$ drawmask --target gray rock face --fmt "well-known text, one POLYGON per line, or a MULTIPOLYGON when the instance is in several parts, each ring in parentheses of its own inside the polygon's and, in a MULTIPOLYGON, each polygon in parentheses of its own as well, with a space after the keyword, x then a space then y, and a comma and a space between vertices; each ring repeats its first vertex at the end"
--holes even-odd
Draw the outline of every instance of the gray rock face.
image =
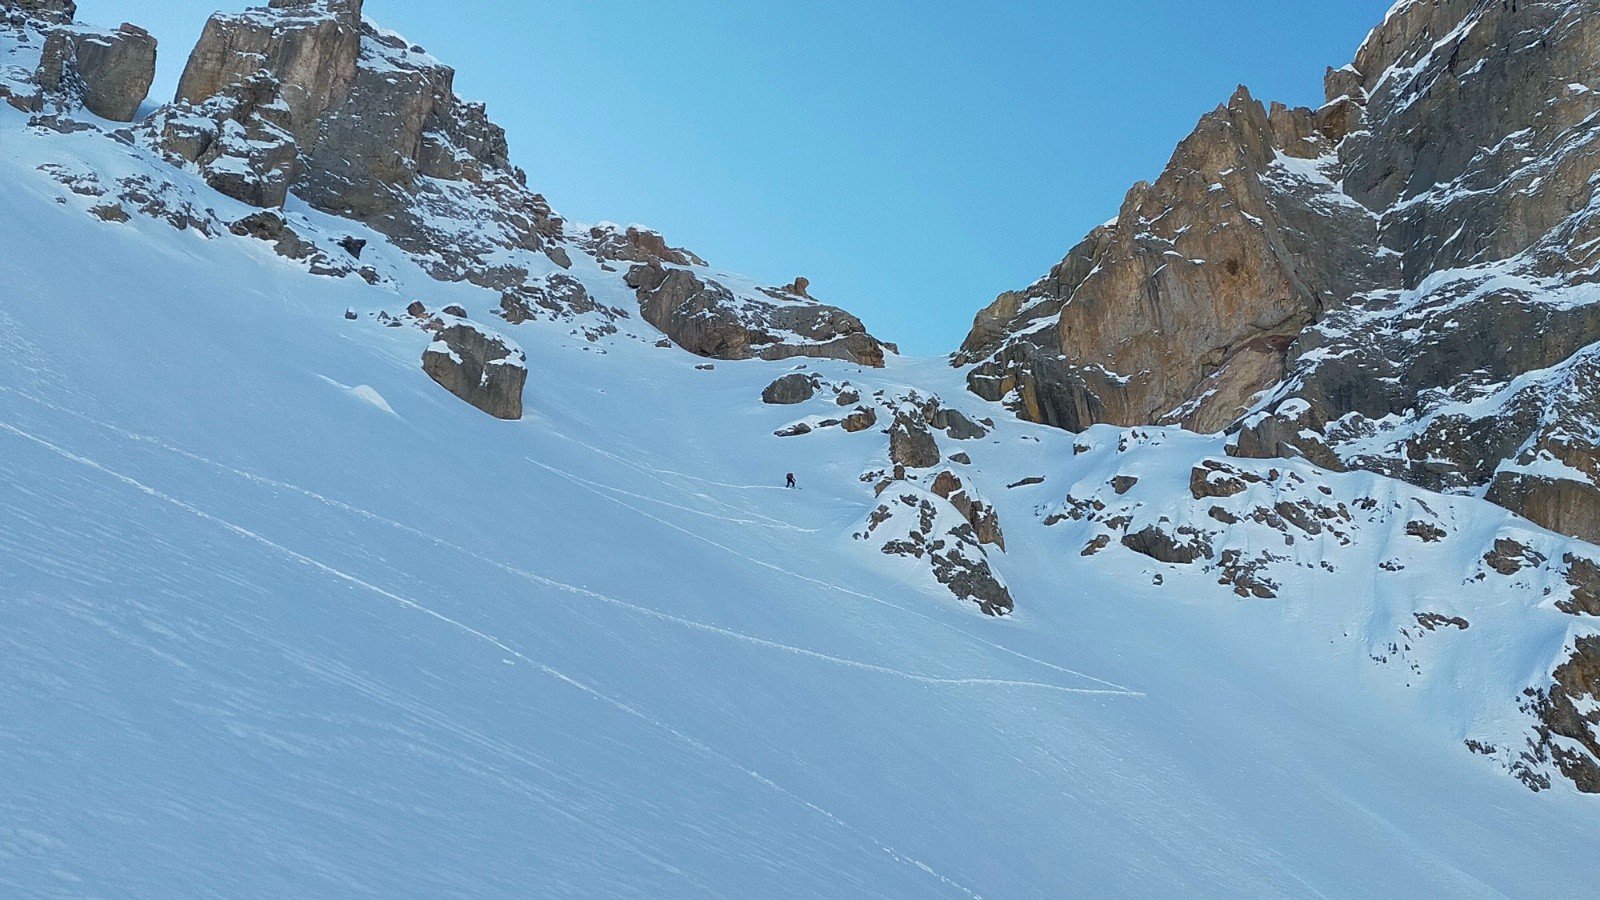
MULTIPOLYGON (((142 28, 125 23, 113 32, 101 32, 80 28, 54 30, 49 33, 35 79, 47 93, 68 94, 98 116, 115 121, 131 121, 147 95, 154 78, 157 53, 157 40, 142 28)), ((71 13, 69 5, 62 10, 69 21, 71 13)))
POLYGON ((1177 423, 1200 431, 1231 430, 1239 456, 1302 456, 1327 468, 1368 468, 1436 490, 1480 492, 1551 529, 1600 542, 1600 476, 1592 462, 1600 451, 1600 291, 1600 180, 1600 79, 1600 0, 1537 4, 1423 0, 1399 6, 1362 46, 1353 65, 1327 73, 1327 105, 1316 111, 1262 110, 1243 94, 1203 120, 1156 184, 1135 186, 1116 221, 1095 231, 1043 280, 1024 291, 1005 295, 979 314, 956 363, 971 366, 969 386, 983 397, 1006 400, 1022 417, 1079 431, 1093 423, 1177 423))
POLYGON ((283 98, 283 84, 264 72, 258 72, 237 83, 233 83, 196 106, 184 100, 161 109, 138 129, 142 138, 174 164, 195 164, 211 188, 250 205, 266 208, 283 206, 298 172, 299 149, 292 132, 292 113, 283 98))
POLYGON ((317 145, 323 114, 349 96, 356 74, 356 63, 361 51, 361 0, 271 0, 268 7, 239 13, 214 15, 207 23, 179 81, 177 100, 196 106, 263 70, 281 82, 284 101, 290 112, 290 131, 298 144, 309 152, 317 145))
POLYGON ((815 395, 817 386, 811 377, 801 373, 790 373, 775 380, 764 389, 762 397, 764 403, 779 405, 791 405, 801 403, 811 399, 815 395))
POLYGON ((439 323, 436 337, 423 354, 422 367, 431 378, 453 394, 481 410, 499 419, 516 420, 522 417, 522 394, 527 375, 526 356, 521 350, 501 337, 488 332, 469 322, 457 321, 449 324, 439 323))
MULTIPOLYGON (((307 147, 308 171, 296 191, 316 207, 365 222, 375 222, 407 207, 425 160, 435 163, 431 171, 441 175, 450 173, 444 164, 452 160, 450 132, 464 130, 464 123, 447 123, 457 111, 452 90, 454 72, 423 54, 413 53, 402 40, 368 28, 363 32, 357 64, 342 103, 334 103, 320 115, 315 142, 307 147), (424 155, 425 137, 432 138, 424 155)), ((466 169, 458 166, 454 173, 464 178, 466 169)))

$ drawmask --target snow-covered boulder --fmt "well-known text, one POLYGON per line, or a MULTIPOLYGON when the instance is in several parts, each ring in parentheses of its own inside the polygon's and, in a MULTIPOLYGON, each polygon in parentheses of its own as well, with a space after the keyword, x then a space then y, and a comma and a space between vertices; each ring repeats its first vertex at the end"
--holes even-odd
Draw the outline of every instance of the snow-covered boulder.
POLYGON ((441 322, 434 341, 424 350, 422 368, 436 382, 463 400, 497 418, 516 421, 522 417, 522 394, 527 375, 526 356, 520 348, 505 338, 487 331, 468 321, 456 320, 446 324, 441 322))

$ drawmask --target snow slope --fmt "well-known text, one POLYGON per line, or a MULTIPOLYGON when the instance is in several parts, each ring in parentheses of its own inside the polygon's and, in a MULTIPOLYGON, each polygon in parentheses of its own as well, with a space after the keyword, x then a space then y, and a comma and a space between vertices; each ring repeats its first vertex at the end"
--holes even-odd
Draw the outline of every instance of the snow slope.
MULTIPOLYGON (((972 454, 971 479, 1002 514, 1009 548, 997 562, 1018 601, 1015 615, 995 621, 851 535, 876 504, 862 473, 885 465, 880 431, 772 435, 817 408, 765 407, 759 392, 791 364, 707 362, 628 333, 593 343, 552 322, 513 329, 531 364, 524 420, 493 420, 436 387, 417 365, 428 335, 375 320, 419 297, 490 322, 491 292, 433 281, 374 234, 369 252, 385 283, 314 277, 249 238, 205 237, 141 215, 117 225, 86 214, 93 202, 37 170, 51 160, 103 172, 147 163, 96 135, 37 135, 0 107, 0 773, 0 892, 18 896, 1239 896, 1581 896, 1600 873, 1592 800, 1565 789, 1534 793, 1464 746, 1502 693, 1539 681, 1576 624, 1506 585, 1461 593, 1461 572, 1410 573, 1404 589, 1459 599, 1462 615, 1527 623, 1527 632, 1431 658, 1427 683, 1370 657, 1417 604, 1358 561, 1275 601, 1244 602, 1210 578, 1117 549, 1080 557, 1084 533, 1038 521, 1071 488, 1122 471, 1099 451, 1075 455, 1076 436, 1011 420, 969 396, 943 360, 892 360, 885 371, 811 360, 808 370, 872 393, 936 392, 1000 423, 987 439, 942 445, 972 454), (1045 484, 1007 490, 1027 474, 1045 484)), ((1141 458, 1149 491, 1220 446, 1179 436, 1141 458)), ((1506 515, 1470 498, 1450 499, 1461 516, 1506 515)), ((174 171, 164 176, 216 205, 226 202, 174 171)))

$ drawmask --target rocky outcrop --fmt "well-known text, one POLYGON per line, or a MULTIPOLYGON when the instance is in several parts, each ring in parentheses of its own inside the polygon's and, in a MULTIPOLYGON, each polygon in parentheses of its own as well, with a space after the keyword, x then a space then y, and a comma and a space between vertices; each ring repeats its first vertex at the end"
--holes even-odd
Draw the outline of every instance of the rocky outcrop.
POLYGON ((513 316, 538 306, 563 319, 592 314, 600 322, 586 326, 586 334, 600 334, 625 313, 594 303, 586 293, 549 289, 543 268, 571 257, 560 247, 562 224, 542 197, 526 189, 524 175, 511 164, 503 130, 489 120, 483 105, 464 102, 453 94, 454 72, 405 40, 362 19, 360 0, 272 0, 268 7, 212 17, 187 64, 175 103, 160 114, 148 140, 171 159, 196 163, 216 187, 255 206, 281 205, 287 189, 320 210, 360 220, 387 236, 437 279, 468 282, 507 294, 513 316))
MULTIPOLYGON (((856 317, 804 295, 751 286, 732 276, 711 277, 704 260, 645 228, 602 225, 572 236, 542 196, 528 189, 524 173, 511 164, 505 131, 491 121, 485 107, 454 95, 454 71, 411 43, 363 18, 362 0, 271 0, 264 6, 213 15, 188 60, 175 99, 133 130, 134 142, 200 174, 210 188, 252 207, 281 210, 292 196, 323 212, 356 220, 377 231, 436 279, 466 282, 496 292, 507 324, 555 319, 591 341, 617 334, 634 310, 600 301, 631 287, 647 321, 693 353, 725 359, 831 358, 878 367, 893 348, 870 336, 856 317), (593 263, 572 274, 575 258, 586 254, 593 263)), ((53 0, 6 0, 0 26, 17 35, 14 58, 0 68, 0 101, 36 115, 36 126, 75 132, 99 127, 74 114, 85 106, 103 115, 127 119, 138 105, 153 72, 154 42, 132 25, 106 36, 71 23, 73 3, 53 0)), ((198 197, 185 200, 198 216, 147 202, 150 190, 134 188, 96 208, 110 222, 136 209, 215 234, 249 218, 198 197)), ((375 266, 325 265, 271 234, 280 251, 326 274, 358 272, 369 281, 383 280, 375 266)))
POLYGON ((299 148, 293 136, 290 109, 282 97, 283 85, 265 72, 258 72, 214 94, 198 105, 185 101, 162 108, 139 128, 141 136, 175 165, 194 164, 212 189, 256 207, 283 207, 298 172, 299 148))
POLYGON ((219 189, 254 205, 279 205, 286 189, 320 210, 360 221, 383 233, 440 280, 465 281, 501 293, 503 316, 512 324, 542 317, 582 321, 581 332, 592 339, 613 332, 630 311, 598 303, 576 280, 557 282, 549 267, 571 268, 574 253, 589 254, 603 272, 630 263, 625 282, 636 291, 642 317, 680 346, 702 356, 726 359, 822 357, 882 366, 884 349, 849 313, 803 298, 738 293, 703 274, 704 260, 647 229, 602 225, 571 236, 543 198, 527 189, 525 175, 511 164, 504 131, 490 120, 484 107, 454 96, 454 71, 403 39, 362 19, 361 0, 272 0, 268 7, 212 17, 188 63, 173 110, 153 142, 167 154, 196 164, 219 189), (278 108, 239 102, 240 86, 262 79, 275 84, 278 108), (195 148, 220 146, 229 133, 238 133, 236 145, 208 161, 195 148))
MULTIPOLYGON (((77 6, 68 0, 5 0, 0 3, 0 37, 15 39, 0 62, 0 98, 15 108, 32 113, 47 113, 56 128, 65 123, 60 117, 82 110, 112 121, 131 121, 146 97, 155 73, 157 42, 146 30, 127 23, 110 32, 73 22, 77 6)), ((73 122, 71 127, 94 127, 90 122, 73 122)))
POLYGON ((935 477, 930 489, 935 494, 948 500, 967 520, 972 527, 980 544, 997 546, 1001 550, 1005 550, 1005 541, 998 514, 992 506, 986 503, 952 471, 945 470, 935 477))
POLYGON ((278 210, 259 210, 228 224, 228 231, 242 237, 250 237, 270 243, 278 255, 304 264, 312 274, 343 277, 354 272, 370 283, 379 283, 378 272, 370 267, 358 267, 350 256, 334 254, 299 233, 278 210))
POLYGON ((1001 297, 979 315, 955 362, 971 366, 970 387, 1029 419, 1078 431, 1094 423, 1177 423, 1199 431, 1236 431, 1232 452, 1245 457, 1300 456, 1331 469, 1372 469, 1434 490, 1479 492, 1551 529, 1600 542, 1600 378, 1600 206, 1595 203, 1600 165, 1600 81, 1600 0, 1534 4, 1407 0, 1373 31, 1350 66, 1328 72, 1321 110, 1263 109, 1242 93, 1203 120, 1156 183, 1134 187, 1116 220, 1094 231, 1039 284, 1001 297))
POLYGON ((44 24, 71 24, 76 15, 76 0, 3 0, 0 4, 0 9, 15 10, 22 15, 44 24))
POLYGON ((665 266, 654 259, 628 269, 624 281, 635 290, 643 318, 682 348, 701 356, 723 359, 760 358, 773 361, 801 357, 841 359, 876 368, 884 364, 885 345, 867 333, 859 319, 841 309, 798 298, 774 302, 738 295, 723 285, 686 268, 665 266))
MULTIPOLYGON (((104 32, 81 27, 57 28, 48 32, 35 82, 47 93, 80 104, 96 115, 115 121, 131 121, 146 97, 155 75, 157 40, 143 29, 125 22, 116 31, 104 32)), ((59 8, 70 22, 71 5, 59 8)))
POLYGON ((590 228, 588 233, 589 247, 597 259, 603 262, 618 261, 633 263, 656 262, 679 266, 706 266, 705 261, 687 249, 670 247, 662 235, 654 231, 636 226, 629 226, 624 229, 608 223, 590 228))
POLYGON ((526 357, 521 349, 501 336, 490 333, 467 321, 458 320, 447 322, 435 319, 431 324, 436 336, 422 356, 422 368, 432 379, 454 395, 496 418, 514 420, 522 417, 522 394, 527 375, 526 357))
POLYGON ((1008 588, 991 566, 976 531, 966 518, 945 499, 907 482, 896 482, 880 496, 880 502, 855 534, 856 539, 877 542, 882 553, 916 562, 925 566, 933 579, 960 600, 977 604, 985 615, 995 616, 1006 615, 1014 609, 1014 602, 1008 588))
POLYGON ((1552 784, 1542 770, 1551 764, 1581 792, 1592 794, 1600 793, 1600 708, 1595 703, 1600 700, 1600 637, 1588 636, 1575 639, 1564 659, 1551 674, 1551 684, 1542 690, 1529 688, 1523 706, 1538 722, 1534 734, 1512 771, 1534 790, 1548 789, 1552 784))

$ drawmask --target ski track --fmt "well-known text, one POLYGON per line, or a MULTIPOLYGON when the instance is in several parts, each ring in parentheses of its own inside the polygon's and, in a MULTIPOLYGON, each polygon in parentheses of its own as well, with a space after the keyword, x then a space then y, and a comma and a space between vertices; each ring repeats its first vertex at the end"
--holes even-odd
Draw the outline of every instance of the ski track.
MULTIPOLYGON (((944 686, 982 686, 1027 688, 1093 696, 1145 697, 1144 692, 1040 660, 977 637, 923 613, 758 560, 639 509, 600 491, 605 487, 530 458, 531 463, 570 480, 645 517, 696 538, 762 567, 853 597, 865 599, 917 617, 1024 660, 1101 685, 1104 689, 1078 688, 1026 680, 981 678, 950 678, 903 671, 871 663, 839 657, 656 610, 580 586, 553 579, 480 554, 448 540, 320 493, 221 463, 176 446, 156 437, 131 431, 9 388, 0 387, 0 391, 13 393, 60 412, 67 413, 138 443, 147 443, 180 456, 266 486, 291 491, 324 504, 407 533, 539 585, 592 599, 633 613, 676 624, 680 626, 826 662, 928 684, 944 686)), ((0 427, 47 444, 2 422, 0 427)))
MULTIPOLYGON (((758 564, 836 592, 892 608, 958 633, 993 649, 1049 669, 1101 684, 1132 696, 1146 696, 1142 692, 1037 658, 962 630, 919 611, 886 601, 876 597, 786 570, 758 560, 749 560, 758 564)), ((744 490, 785 490, 773 485, 744 485, 721 482, 699 476, 656 467, 631 460, 562 433, 553 433, 590 451, 639 472, 655 476, 668 475, 716 486, 744 490)), ((706 494, 694 492, 694 496, 701 497, 730 509, 735 509, 748 515, 761 515, 733 507, 706 494)), ((685 531, 691 536, 738 556, 742 554, 694 533, 685 531)), ((643 515, 649 515, 626 504, 620 504, 643 515)), ((683 532, 684 530, 671 523, 662 522, 683 532)), ((574 476, 551 469, 569 478, 574 476)), ((688 493, 689 489, 677 488, 688 493)), ((545 465, 529 459, 537 465, 545 465)))
MULTIPOLYGON (((699 476, 656 467, 629 459, 557 431, 552 433, 593 453, 653 478, 675 489, 727 509, 771 523, 775 527, 796 528, 791 524, 749 509, 731 504, 712 495, 670 483, 664 476, 694 481, 710 486, 739 490, 781 491, 786 489, 775 485, 748 485, 719 482, 699 476)), ((814 532, 821 529, 794 529, 814 532)))
MULTIPOLYGON (((1110 690, 1098 692, 1142 698, 1145 694, 1122 685, 1034 658, 978 637, 925 614, 852 589, 846 588, 749 556, 716 541, 653 515, 629 504, 608 493, 588 486, 584 480, 553 466, 525 457, 526 461, 587 488, 599 496, 630 509, 637 514, 651 519, 753 564, 808 583, 849 596, 866 600, 920 618, 996 649, 1054 670, 1106 686, 1110 690)), ((1055 689, 1090 693, 1089 689, 1074 689, 1059 687, 1055 689)))
MULTIPOLYGON (((657 504, 707 518, 739 525, 786 530, 809 534, 821 532, 822 528, 803 528, 787 523, 772 524, 767 521, 761 521, 764 517, 745 519, 730 517, 679 504, 666 500, 591 481, 569 473, 564 473, 568 478, 588 487, 657 504)), ((724 508, 737 509, 724 503, 724 508)), ((757 515, 744 510, 737 510, 752 515, 757 515)), ((694 496, 706 497, 702 493, 694 496)))
POLYGON ((38 445, 67 460, 99 472, 127 486, 285 556, 304 565, 424 615, 490 645, 537 670, 546 676, 580 691, 670 735, 678 741, 752 779, 790 801, 801 805, 861 839, 865 839, 898 863, 909 865, 976 900, 981 896, 966 886, 940 873, 925 863, 900 851, 852 825, 824 808, 805 799, 685 732, 521 652, 492 635, 436 611, 414 600, 390 591, 279 544, 264 536, 211 514, 187 502, 0 420, 0 429, 38 445))

